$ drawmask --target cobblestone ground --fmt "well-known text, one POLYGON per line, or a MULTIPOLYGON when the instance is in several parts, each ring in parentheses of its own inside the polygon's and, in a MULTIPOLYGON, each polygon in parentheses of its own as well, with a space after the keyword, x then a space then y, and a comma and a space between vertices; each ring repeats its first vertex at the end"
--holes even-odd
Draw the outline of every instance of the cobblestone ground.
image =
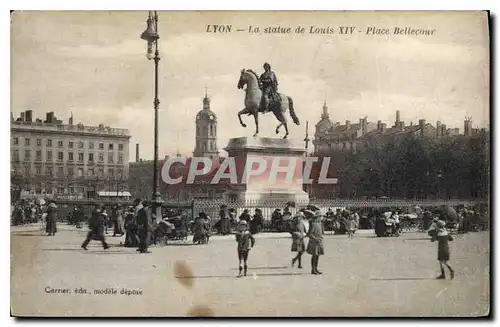
POLYGON ((108 237, 111 249, 103 251, 98 242, 92 241, 87 252, 79 248, 86 232, 61 225, 55 237, 44 236, 38 227, 13 227, 11 231, 11 295, 12 315, 58 316, 175 316, 198 315, 229 316, 479 316, 489 313, 489 232, 458 235, 451 245, 451 264, 456 270, 455 280, 434 280, 438 273, 437 246, 420 233, 409 233, 393 238, 374 238, 371 233, 359 233, 352 240, 344 236, 325 235, 325 256, 321 256, 319 268, 325 273, 319 276, 310 275, 310 256, 305 255, 304 269, 290 268, 290 238, 282 234, 256 235, 256 247, 251 251, 249 261, 249 277, 237 278, 236 244, 232 237, 213 237, 208 245, 180 244, 151 249, 152 253, 144 255, 137 254, 135 249, 120 247, 123 238, 108 237), (70 293, 48 293, 50 289, 68 289, 70 293), (95 294, 95 291, 106 293, 106 288, 116 290, 117 294, 95 294), (75 289, 83 289, 88 293, 78 294, 75 289), (120 294, 124 287, 130 294, 120 294))

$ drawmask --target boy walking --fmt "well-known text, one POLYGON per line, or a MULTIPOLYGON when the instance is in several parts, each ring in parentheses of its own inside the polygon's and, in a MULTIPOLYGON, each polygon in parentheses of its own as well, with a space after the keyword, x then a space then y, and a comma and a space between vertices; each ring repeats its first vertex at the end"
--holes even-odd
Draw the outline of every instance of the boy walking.
POLYGON ((242 271, 244 267, 244 276, 248 275, 247 274, 247 265, 248 255, 250 250, 255 244, 255 239, 248 230, 248 224, 245 220, 241 220, 238 225, 237 228, 236 240, 238 244, 237 251, 238 251, 239 269, 239 275, 236 277, 242 277, 242 271), (244 266, 241 265, 243 261, 244 266))

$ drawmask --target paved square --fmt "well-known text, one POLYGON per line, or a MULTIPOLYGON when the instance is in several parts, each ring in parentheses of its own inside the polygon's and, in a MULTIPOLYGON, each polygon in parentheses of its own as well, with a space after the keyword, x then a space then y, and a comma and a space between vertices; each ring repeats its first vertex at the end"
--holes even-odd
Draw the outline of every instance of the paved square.
POLYGON ((233 237, 213 237, 208 245, 183 244, 151 249, 153 253, 145 255, 136 254, 135 249, 118 247, 123 238, 107 237, 112 247, 104 252, 97 241, 92 241, 87 252, 80 249, 86 230, 76 230, 61 224, 55 237, 47 237, 34 227, 13 227, 11 231, 11 292, 12 314, 44 316, 171 316, 200 315, 231 316, 479 316, 489 313, 489 232, 458 235, 451 244, 451 263, 457 272, 454 280, 434 280, 438 273, 437 244, 430 242, 422 233, 409 233, 397 238, 374 238, 371 233, 359 233, 352 240, 344 236, 325 235, 325 255, 320 258, 319 268, 324 274, 320 276, 310 275, 310 255, 304 255, 304 269, 290 268, 290 261, 294 253, 290 252, 291 238, 282 234, 264 234, 256 236, 256 245, 249 256, 249 276, 238 279, 236 244, 233 237), (52 293, 56 289, 69 289, 68 293, 52 293), (121 294, 123 288, 128 295, 121 294))

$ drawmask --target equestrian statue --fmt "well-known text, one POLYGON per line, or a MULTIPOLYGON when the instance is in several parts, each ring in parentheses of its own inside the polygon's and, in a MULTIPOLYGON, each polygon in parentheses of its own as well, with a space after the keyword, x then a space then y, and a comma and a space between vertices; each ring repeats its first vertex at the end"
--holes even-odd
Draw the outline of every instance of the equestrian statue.
POLYGON ((277 92, 278 88, 278 83, 276 75, 271 69, 270 64, 266 63, 264 65, 265 72, 259 77, 255 72, 250 69, 242 69, 238 84, 238 89, 242 89, 246 85, 246 93, 244 102, 245 108, 238 112, 238 116, 241 126, 246 127, 240 116, 245 114, 254 116, 256 128, 254 137, 258 135, 259 131, 258 116, 259 112, 264 113, 272 111, 275 116, 280 123, 276 128, 277 135, 281 126, 285 126, 285 135, 282 139, 286 139, 289 134, 285 114, 288 108, 293 121, 298 126, 300 123, 299 119, 295 113, 292 98, 283 94, 277 92))

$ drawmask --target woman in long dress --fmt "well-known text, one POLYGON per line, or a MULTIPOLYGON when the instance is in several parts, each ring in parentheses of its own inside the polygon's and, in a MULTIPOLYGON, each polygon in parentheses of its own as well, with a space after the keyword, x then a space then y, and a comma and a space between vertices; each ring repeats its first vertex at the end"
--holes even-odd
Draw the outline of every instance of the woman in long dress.
POLYGON ((138 247, 139 241, 138 243, 137 228, 137 224, 134 207, 130 207, 125 219, 125 230, 126 230, 124 246, 127 247, 138 247))
POLYGON ((57 219, 57 215, 56 210, 57 206, 53 203, 50 203, 48 206, 46 220, 46 233, 50 236, 54 236, 57 231, 57 224, 56 226, 57 219))
POLYGON ((123 236, 124 234, 124 228, 123 224, 124 224, 122 207, 121 209, 120 205, 116 205, 114 208, 112 213, 113 217, 114 227, 114 231, 113 236, 123 236))

